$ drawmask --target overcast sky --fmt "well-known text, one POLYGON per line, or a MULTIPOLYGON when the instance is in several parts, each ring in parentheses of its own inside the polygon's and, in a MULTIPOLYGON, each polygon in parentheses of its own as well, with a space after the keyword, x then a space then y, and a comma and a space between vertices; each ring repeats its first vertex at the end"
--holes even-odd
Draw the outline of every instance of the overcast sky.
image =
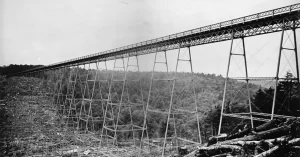
MULTIPOLYGON (((297 3, 297 0, 178 0, 84 0, 0 0, 0 65, 19 64, 41 64, 46 65, 123 46, 203 26, 280 7, 297 3)), ((249 76, 274 76, 275 74, 278 53, 280 33, 273 33, 273 34, 254 37, 245 39, 247 55, 249 62, 249 76)), ((193 64, 195 72, 213 73, 225 75, 228 58, 230 41, 212 44, 192 47, 193 64)), ((141 70, 150 70, 153 64, 153 55, 140 56, 141 70)), ((295 60, 288 62, 282 62, 283 74, 287 70, 292 72, 296 71, 295 60)), ((168 59, 171 71, 174 66, 176 61, 177 51, 168 52, 168 59)), ((232 71, 241 71, 242 60, 236 59, 232 61, 232 71), (238 66, 234 67, 236 63, 238 66)), ((294 58, 291 54, 286 54, 285 58, 294 58)), ((300 40, 298 31, 298 42, 300 40)))

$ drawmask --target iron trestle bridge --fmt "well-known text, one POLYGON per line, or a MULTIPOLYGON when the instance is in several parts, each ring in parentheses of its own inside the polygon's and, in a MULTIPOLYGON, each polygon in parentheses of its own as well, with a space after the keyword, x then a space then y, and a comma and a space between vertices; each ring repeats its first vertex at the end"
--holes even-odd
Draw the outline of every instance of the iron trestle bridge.
MULTIPOLYGON (((177 70, 179 63, 186 62, 190 67, 189 73, 193 74, 192 59, 190 47, 224 41, 231 41, 226 78, 224 88, 220 120, 218 134, 221 134, 222 124, 223 117, 231 117, 250 120, 252 129, 254 126, 253 121, 268 121, 271 119, 279 117, 290 117, 282 115, 276 115, 274 108, 275 108, 277 86, 280 80, 287 79, 279 77, 281 57, 284 50, 293 51, 295 56, 296 71, 295 78, 289 78, 290 81, 295 81, 299 83, 299 68, 297 52, 296 29, 300 27, 300 3, 283 7, 198 28, 162 37, 126 46, 73 59, 17 73, 10 76, 31 76, 35 74, 44 79, 40 73, 50 72, 50 75, 54 78, 55 86, 53 90, 53 105, 58 107, 58 112, 66 124, 65 130, 69 131, 71 124, 75 132, 81 135, 96 135, 101 131, 100 135, 91 137, 102 145, 108 145, 109 142, 117 146, 120 141, 119 134, 125 132, 132 132, 133 143, 139 151, 139 157, 142 153, 151 152, 153 147, 157 147, 163 157, 172 149, 176 149, 180 145, 180 141, 192 145, 202 144, 199 117, 199 112, 196 92, 194 84, 194 77, 190 80, 191 86, 188 92, 192 99, 189 109, 183 108, 175 108, 175 99, 180 99, 175 95, 181 92, 174 92, 178 82, 177 70), (281 32, 280 48, 275 77, 248 77, 248 71, 244 38, 260 35, 273 33, 281 32), (254 105, 251 100, 249 81, 260 81, 262 80, 270 80, 275 82, 275 86, 272 104, 272 113, 260 113, 252 110, 254 105), (249 109, 249 113, 226 113, 225 104, 227 99, 230 95, 229 91, 230 81, 245 81, 246 89, 244 94, 236 89, 236 92, 242 94, 249 109), (139 67, 138 56, 151 53, 155 53, 154 63, 148 92, 146 97, 144 97, 140 77, 130 78, 128 68, 134 68, 139 76, 139 67), (176 133, 176 115, 192 116, 196 121, 196 138, 192 139, 187 139, 176 133), (146 124, 148 114, 151 113, 164 115, 167 117, 164 134, 160 137, 149 139, 147 130, 149 129, 146 124), (161 77, 154 71, 158 64, 163 65, 167 73, 169 73, 166 51, 178 49, 178 53, 175 72, 173 72, 171 77, 161 77), (233 77, 229 76, 231 61, 232 57, 242 57, 244 64, 245 76, 233 77), (154 95, 152 91, 157 91, 163 89, 162 84, 170 89, 169 97, 159 98, 166 100, 167 104, 157 107, 152 98, 160 95, 154 95), (283 39, 286 31, 292 31, 294 47, 284 47, 283 39), (143 116, 142 123, 134 124, 132 118, 132 110, 137 108, 141 111, 143 116), (126 124, 121 124, 119 120, 123 110, 128 110, 131 121, 126 124), (241 40, 243 53, 234 53, 232 48, 234 40, 241 40), (114 59, 114 66, 112 71, 108 71, 106 62, 114 59), (93 111, 96 107, 104 114, 93 115, 93 111), (175 136, 169 136, 168 131, 173 127, 175 136), (139 98, 132 99, 129 90, 135 91, 134 96, 139 98), (158 53, 163 54, 163 62, 157 58, 158 53), (183 53, 189 58, 180 58, 183 53), (137 137, 136 132, 140 132, 141 136, 137 137), (126 66, 124 58, 128 58, 126 66), (116 61, 122 63, 117 66, 116 61), (137 86, 130 86, 130 82, 137 86), (98 127, 97 133, 93 132, 98 127), (80 113, 78 106, 80 106, 80 113)), ((101 154, 112 156, 108 150, 102 150, 101 154)))
POLYGON ((166 51, 186 47, 190 47, 200 45, 207 44, 229 40, 233 38, 249 37, 254 36, 277 32, 284 30, 294 29, 299 28, 300 22, 300 3, 296 4, 258 13, 247 16, 226 21, 202 27, 178 33, 142 42, 126 46, 105 51, 60 62, 43 67, 21 72, 13 75, 19 75, 46 70, 51 70, 62 67, 67 66, 81 65, 89 62, 104 61, 130 56, 140 55, 152 53, 159 51, 166 51))

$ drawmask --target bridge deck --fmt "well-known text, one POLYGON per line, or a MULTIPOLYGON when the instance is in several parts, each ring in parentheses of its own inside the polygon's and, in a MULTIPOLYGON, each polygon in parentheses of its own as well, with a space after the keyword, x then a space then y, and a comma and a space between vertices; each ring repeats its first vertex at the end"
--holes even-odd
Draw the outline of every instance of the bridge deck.
POLYGON ((224 41, 234 38, 247 37, 277 32, 283 29, 294 29, 299 28, 300 22, 300 3, 283 7, 263 12, 214 24, 190 30, 166 36, 142 42, 118 48, 81 57, 53 64, 46 66, 25 71, 13 75, 20 75, 27 73, 60 68, 66 66, 70 66, 84 64, 88 62, 94 62, 98 60, 102 61, 107 60, 135 55, 141 55, 160 51, 176 49, 183 47, 193 46, 212 43, 224 41))

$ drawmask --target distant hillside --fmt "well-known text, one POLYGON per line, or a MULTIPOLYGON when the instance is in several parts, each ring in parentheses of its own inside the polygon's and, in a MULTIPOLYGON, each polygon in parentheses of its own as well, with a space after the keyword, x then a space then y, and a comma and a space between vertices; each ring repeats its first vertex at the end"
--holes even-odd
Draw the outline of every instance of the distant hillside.
MULTIPOLYGON (((185 73, 182 72, 178 73, 174 90, 173 103, 173 109, 195 111, 195 99, 193 90, 195 90, 196 98, 200 121, 200 126, 203 138, 204 141, 217 132, 219 122, 220 112, 223 96, 225 79, 221 75, 197 73, 194 76, 190 73, 185 73), (192 84, 192 79, 195 82, 192 84)), ((156 72, 154 76, 155 81, 152 83, 151 92, 149 103, 149 109, 157 109, 167 111, 170 103, 170 98, 172 87, 172 81, 160 81, 157 79, 170 79, 174 78, 174 72, 169 73, 161 72, 156 72)), ((123 101, 129 101, 133 103, 141 103, 145 104, 148 100, 149 89, 151 80, 151 72, 142 72, 138 73, 130 72, 127 75, 128 82, 127 86, 129 89, 124 92, 128 92, 129 98, 126 93, 124 96, 123 101), (135 81, 139 76, 141 80, 141 85, 135 81), (141 88, 142 90, 142 97, 141 94, 141 88)), ((239 111, 244 112, 248 110, 247 98, 247 87, 245 82, 241 82, 234 80, 229 80, 228 82, 225 109, 227 112, 235 112, 239 111)), ((176 130, 179 136, 191 139, 197 136, 197 132, 195 132, 197 124, 196 118, 194 114, 186 114, 182 115, 175 115, 176 121, 176 130)), ((161 114, 152 113, 147 114, 147 119, 148 133, 150 138, 163 137, 164 135, 166 124, 166 116, 161 114)), ((6 67, 1 67, 1 71, 2 75, 29 69, 38 66, 28 65, 11 65, 6 67)), ((143 108, 137 108, 133 109, 132 116, 133 123, 140 126, 143 124, 143 108)), ((119 101, 122 89, 122 83, 116 81, 112 86, 112 101, 117 102, 119 101)), ((122 114, 119 121, 120 125, 130 124, 130 112, 125 108, 120 110, 122 114)), ((235 127, 238 121, 232 120, 226 122, 224 119, 224 131, 226 132, 235 127)), ((82 98, 82 83, 77 83, 75 87, 74 94, 75 98, 82 98)), ((98 104, 93 104, 93 112, 94 116, 104 117, 103 111, 97 108, 98 104)), ((260 87, 254 83, 249 85, 251 97, 253 96, 260 87)), ((87 71, 82 69, 81 68, 78 80, 84 81, 86 78, 87 71)), ((106 98, 108 93, 108 88, 102 83, 101 85, 102 97, 106 98)), ((114 80, 121 80, 122 76, 120 71, 114 74, 114 80)), ((99 74, 99 79, 104 79, 112 74, 112 71, 108 71, 109 75, 99 74)), ((75 69, 68 69, 64 75, 65 80, 69 78, 69 72, 75 69)), ((68 87, 67 82, 64 80, 63 91, 66 92, 68 87)), ((49 80, 56 80, 55 76, 50 74, 47 76, 49 80)), ((94 99, 100 98, 99 94, 95 93, 94 99)), ((127 136, 123 135, 123 139, 127 136)), ((174 132, 170 132, 172 135, 174 132)), ((79 107, 77 113, 80 109, 79 107)))
POLYGON ((0 75, 7 75, 12 74, 23 71, 28 70, 34 68, 44 66, 42 65, 29 65, 25 64, 25 65, 10 64, 9 66, 0 66, 0 75))
POLYGON ((276 81, 274 80, 268 80, 266 81, 263 80, 259 81, 254 81, 253 83, 261 86, 262 87, 267 88, 271 88, 269 87, 275 88, 276 85, 276 81))
MULTIPOLYGON (((198 109, 203 140, 207 140, 211 135, 217 133, 218 126, 220 117, 220 113, 223 96, 225 79, 221 75, 197 73, 194 76, 190 73, 185 73, 182 72, 178 73, 174 89, 173 104, 173 109, 195 111, 195 99, 193 89, 195 89, 196 99, 198 109), (195 82, 192 84, 192 79, 195 82)), ((174 78, 174 73, 156 72, 154 75, 154 80, 152 84, 149 102, 149 109, 154 110, 168 111, 168 107, 170 103, 170 97, 172 89, 172 81, 165 81, 174 78), (158 79, 166 79, 163 81, 158 79)), ((125 90, 129 95, 130 102, 137 103, 143 102, 145 105, 148 100, 148 96, 151 80, 151 72, 141 72, 138 74, 134 72, 127 73, 127 86, 128 90, 125 90), (141 80, 141 84, 129 80, 136 80, 139 76, 141 80), (140 84, 142 87, 142 98, 140 91, 140 84)), ((227 91, 225 106, 226 113, 239 112, 248 112, 248 100, 246 83, 235 80, 229 80, 227 86, 227 91)), ((180 137, 185 137, 192 139, 197 136, 197 132, 195 132, 197 124, 195 115, 191 114, 187 114, 183 115, 175 115, 176 121, 176 128, 177 132, 180 137)), ((166 121, 166 116, 152 112, 147 115, 148 134, 150 138, 162 137, 164 136, 166 121)), ((113 102, 119 102, 122 89, 122 83, 114 82, 111 89, 112 97, 111 96, 113 102)), ((132 119, 134 124, 139 125, 143 124, 143 110, 140 108, 135 108, 132 119)), ((230 118, 230 121, 224 120, 224 132, 229 132, 241 121, 238 119, 234 120, 230 118)), ((120 125, 128 124, 130 119, 130 112, 125 109, 121 109, 122 117, 121 115, 119 121, 120 125)), ((261 86, 255 84, 249 84, 251 98, 261 86)), ((75 98, 81 98, 82 94, 80 88, 80 84, 77 85, 75 91, 75 98)), ((86 80, 86 70, 80 70, 80 80, 86 80)), ((121 80, 122 76, 120 71, 114 73, 114 80, 121 80)), ((102 96, 106 99, 108 87, 101 90, 106 92, 102 96)), ((103 118, 102 112, 99 111, 94 113, 103 118)), ((123 102, 127 100, 127 94, 124 94, 123 102)), ((100 74, 100 78, 104 80, 104 74, 100 74)), ((64 86, 64 91, 67 91, 67 83, 64 86)), ((97 99, 98 95, 94 94, 94 99, 97 99)), ((113 71, 109 71, 109 77, 113 71)), ((174 133, 171 130, 170 135, 174 133)), ((67 74, 65 78, 69 78, 67 74)))

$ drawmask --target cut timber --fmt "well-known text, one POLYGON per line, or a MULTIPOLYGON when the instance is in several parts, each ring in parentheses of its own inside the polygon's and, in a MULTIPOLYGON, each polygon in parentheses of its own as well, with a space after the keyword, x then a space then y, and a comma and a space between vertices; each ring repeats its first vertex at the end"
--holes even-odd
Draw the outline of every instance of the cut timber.
POLYGON ((277 126, 281 123, 282 123, 282 120, 280 119, 272 119, 274 120, 270 120, 270 121, 259 126, 254 129, 256 132, 260 132, 263 131, 268 130, 277 126))
MULTIPOLYGON (((262 140, 263 141, 240 141, 232 142, 231 145, 248 146, 256 146, 260 144, 266 142, 262 140)), ((270 144, 268 142, 265 143, 270 144)))
POLYGON ((290 129, 290 126, 281 126, 283 127, 273 128, 273 129, 260 132, 255 135, 250 135, 245 137, 239 138, 234 139, 220 142, 219 141, 218 145, 221 144, 230 144, 234 142, 241 141, 255 141, 263 139, 268 139, 280 137, 285 135, 289 133, 290 129))
POLYGON ((227 137, 227 140, 238 138, 242 137, 249 134, 252 130, 251 128, 246 128, 248 129, 244 129, 243 131, 235 133, 236 134, 232 134, 227 137))
POLYGON ((292 146, 291 149, 293 149, 300 150, 300 146, 292 146))
POLYGON ((232 154, 228 153, 222 153, 224 154, 220 154, 212 156, 213 157, 234 157, 232 154))
MULTIPOLYGON (((273 119, 268 122, 257 127, 253 129, 256 133, 257 132, 265 131, 278 126, 278 125, 283 122, 282 121, 281 119, 273 119)), ((227 140, 243 137, 243 136, 247 135, 252 132, 252 129, 251 128, 247 128, 243 130, 243 131, 232 134, 227 137, 227 140)))
POLYGON ((221 135, 217 135, 209 138, 208 146, 211 145, 212 145, 218 142, 219 141, 223 141, 227 139, 227 134, 219 134, 221 135))
POLYGON ((300 138, 295 138, 297 139, 293 139, 288 142, 288 145, 295 146, 296 145, 300 145, 300 138))
POLYGON ((271 143, 276 144, 277 144, 281 143, 286 140, 287 140, 287 137, 285 136, 281 137, 272 139, 268 139, 264 141, 271 143))
POLYGON ((258 134, 254 136, 256 136, 260 139, 268 139, 280 137, 288 134, 290 130, 291 126, 290 125, 284 126, 286 125, 279 127, 278 128, 274 128, 269 130, 267 130, 257 133, 258 134))
POLYGON ((262 157, 272 157, 276 156, 285 157, 300 157, 300 118, 290 118, 288 119, 279 119, 270 121, 254 129, 246 129, 240 132, 232 134, 226 137, 224 141, 219 140, 225 137, 221 136, 215 136, 211 137, 209 141, 206 145, 198 146, 197 152, 193 152, 185 157, 190 157, 193 153, 195 157, 206 157, 210 156, 217 157, 241 156, 262 157))
POLYGON ((200 157, 207 157, 217 155, 221 153, 228 152, 226 153, 240 154, 243 150, 241 146, 231 145, 215 145, 213 146, 205 147, 201 147, 198 149, 200 154, 200 155, 197 156, 200 157))
POLYGON ((267 151, 264 152, 253 157, 266 157, 270 156, 276 152, 279 148, 279 146, 276 146, 272 148, 267 151))

